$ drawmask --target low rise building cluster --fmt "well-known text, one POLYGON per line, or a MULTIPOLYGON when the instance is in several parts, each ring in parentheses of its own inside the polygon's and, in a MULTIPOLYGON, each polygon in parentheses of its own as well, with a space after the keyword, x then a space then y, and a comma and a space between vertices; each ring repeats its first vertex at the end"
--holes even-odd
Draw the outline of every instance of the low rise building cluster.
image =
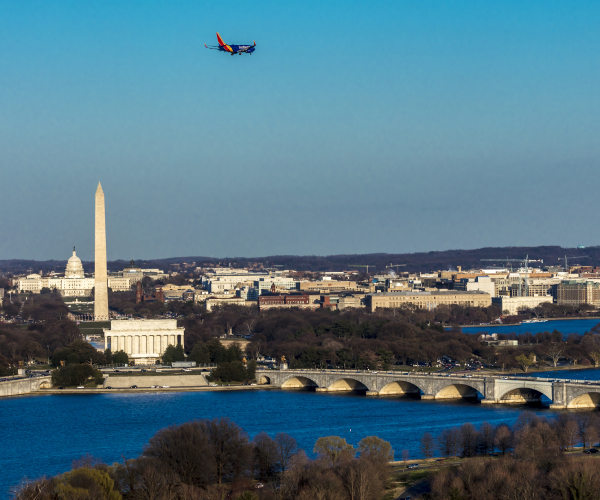
MULTIPOLYGON (((432 310, 442 305, 476 307, 498 306, 503 313, 513 315, 522 310, 553 303, 574 306, 585 304, 600 308, 600 268, 586 266, 533 268, 527 267, 518 269, 490 268, 413 273, 388 271, 380 274, 361 274, 355 270, 320 273, 306 273, 274 268, 265 269, 220 267, 205 268, 185 266, 185 275, 195 276, 182 284, 165 283, 175 272, 168 274, 159 269, 141 269, 131 261, 130 266, 118 272, 109 273, 108 286, 113 292, 130 291, 137 288, 136 301, 143 302, 157 300, 164 302, 175 300, 203 303, 209 311, 218 306, 229 304, 257 307, 262 311, 275 308, 330 309, 340 310, 363 307, 373 311, 383 308, 411 307, 432 310), (142 292, 140 285, 146 277, 157 284, 153 292, 142 292)), ((85 274, 81 261, 74 249, 63 274, 32 274, 16 277, 15 282, 20 292, 39 293, 45 288, 58 291, 62 296, 73 297, 90 296, 94 286, 94 276, 85 274)))

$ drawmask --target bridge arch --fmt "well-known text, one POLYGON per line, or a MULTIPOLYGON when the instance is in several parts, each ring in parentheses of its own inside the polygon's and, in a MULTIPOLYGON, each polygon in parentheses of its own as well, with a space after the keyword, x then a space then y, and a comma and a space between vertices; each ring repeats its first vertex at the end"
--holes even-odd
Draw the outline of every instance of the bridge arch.
POLYGON ((435 395, 435 399, 453 399, 470 398, 468 399, 482 398, 483 396, 478 389, 470 385, 462 383, 452 383, 447 385, 438 391, 435 395))
POLYGON ((551 387, 542 386, 538 384, 530 384, 524 383, 521 387, 512 387, 504 388, 498 396, 498 401, 504 403, 516 403, 541 402, 542 396, 545 396, 552 401, 554 398, 551 387))
POLYGON ((266 385, 271 384, 271 379, 269 376, 262 374, 260 374, 257 381, 259 385, 266 385))
POLYGON ((424 392, 416 385, 410 382, 400 380, 387 383, 379 392, 380 395, 405 395, 403 394, 419 395, 424 392))
POLYGON ((524 387, 519 387, 506 392, 497 400, 501 403, 536 403, 541 402, 542 396, 544 396, 543 392, 536 389, 524 387))
POLYGON ((315 388, 319 385, 311 379, 307 377, 301 376, 292 376, 283 381, 280 388, 315 388))
POLYGON ((600 392, 586 392, 573 397, 567 404, 567 408, 571 409, 582 408, 595 408, 600 407, 600 392))
POLYGON ((369 389, 364 383, 358 380, 352 378, 348 378, 344 377, 336 380, 328 386, 327 390, 331 392, 344 391, 368 391, 369 389))

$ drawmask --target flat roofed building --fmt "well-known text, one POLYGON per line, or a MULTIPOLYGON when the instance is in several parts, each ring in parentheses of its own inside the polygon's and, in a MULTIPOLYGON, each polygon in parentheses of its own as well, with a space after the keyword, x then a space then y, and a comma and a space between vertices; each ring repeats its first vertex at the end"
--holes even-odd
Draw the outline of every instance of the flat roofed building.
POLYGON ((557 303, 560 304, 576 306, 582 304, 589 304, 595 306, 600 305, 600 283, 592 281, 585 281, 565 280, 558 284, 556 293, 557 295, 557 303))
POLYGON ((271 293, 267 292, 259 296, 258 302, 259 310, 262 311, 275 308, 290 308, 294 307, 302 309, 316 309, 320 307, 319 301, 312 299, 308 294, 298 293, 281 294, 277 293, 271 293))
POLYGON ((543 303, 553 303, 553 296, 535 297, 515 297, 501 296, 492 298, 492 304, 498 306, 501 310, 503 314, 514 315, 518 314, 520 310, 534 308, 543 303))
POLYGON ((489 276, 478 276, 474 278, 464 278, 458 281, 454 281, 454 290, 469 291, 474 291, 478 290, 487 293, 491 296, 495 296, 495 285, 489 276))
POLYGON ((251 307, 256 307, 257 301, 248 301, 242 297, 238 297, 233 294, 227 294, 227 297, 214 297, 213 295, 209 295, 205 302, 205 307, 208 312, 212 311, 216 306, 229 305, 233 305, 251 307))
POLYGON ((372 294, 365 295, 365 304, 372 313, 378 308, 396 308, 407 306, 422 308, 432 310, 441 305, 461 305, 467 307, 488 307, 491 303, 491 296, 487 293, 476 291, 453 291, 440 290, 436 291, 378 293, 372 294))
POLYGON ((138 364, 154 364, 162 356, 169 345, 184 347, 184 327, 177 327, 177 319, 162 319, 160 320, 112 320, 110 329, 103 329, 104 335, 105 349, 110 348, 113 353, 120 351, 126 352, 131 360, 138 364))
POLYGON ((335 281, 328 279, 330 280, 312 281, 306 281, 296 282, 296 290, 303 292, 318 292, 331 291, 335 292, 346 291, 353 291, 357 290, 358 286, 357 282, 351 281, 335 281))

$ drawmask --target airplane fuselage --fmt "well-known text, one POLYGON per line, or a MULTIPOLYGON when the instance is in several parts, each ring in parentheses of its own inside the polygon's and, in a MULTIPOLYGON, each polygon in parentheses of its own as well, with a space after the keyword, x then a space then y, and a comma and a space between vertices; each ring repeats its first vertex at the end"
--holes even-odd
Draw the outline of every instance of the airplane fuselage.
POLYGON ((219 50, 222 51, 231 53, 232 55, 235 54, 248 53, 250 54, 257 49, 252 45, 243 45, 227 44, 222 46, 219 46, 219 50))

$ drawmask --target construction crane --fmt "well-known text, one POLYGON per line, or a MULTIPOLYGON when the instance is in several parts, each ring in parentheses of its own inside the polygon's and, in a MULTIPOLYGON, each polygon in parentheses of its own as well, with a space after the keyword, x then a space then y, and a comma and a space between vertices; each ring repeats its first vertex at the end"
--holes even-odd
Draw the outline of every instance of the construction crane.
POLYGON ((369 267, 378 267, 375 265, 349 265, 349 267, 362 267, 366 268, 366 273, 368 274, 369 267))
MULTIPOLYGON (((567 257, 565 254, 564 258, 565 262, 565 271, 568 272, 568 259, 572 259, 587 258, 591 258, 588 256, 577 256, 567 257)), ((558 258, 558 260, 561 260, 561 258, 558 258)))
POLYGON ((402 267, 408 265, 406 264, 395 264, 397 265, 389 264, 391 265, 386 265, 386 269, 387 268, 402 267))
MULTIPOLYGON (((530 262, 538 262, 543 263, 543 259, 536 260, 534 259, 529 259, 527 254, 526 259, 480 259, 481 261, 492 262, 514 262, 523 263, 525 268, 525 275, 524 286, 522 287, 523 280, 521 277, 521 273, 519 273, 519 297, 528 296, 528 281, 527 281, 529 270, 528 270, 530 262), (524 291, 525 295, 522 295, 524 291)), ((511 265, 511 272, 512 270, 512 263, 511 265)))

